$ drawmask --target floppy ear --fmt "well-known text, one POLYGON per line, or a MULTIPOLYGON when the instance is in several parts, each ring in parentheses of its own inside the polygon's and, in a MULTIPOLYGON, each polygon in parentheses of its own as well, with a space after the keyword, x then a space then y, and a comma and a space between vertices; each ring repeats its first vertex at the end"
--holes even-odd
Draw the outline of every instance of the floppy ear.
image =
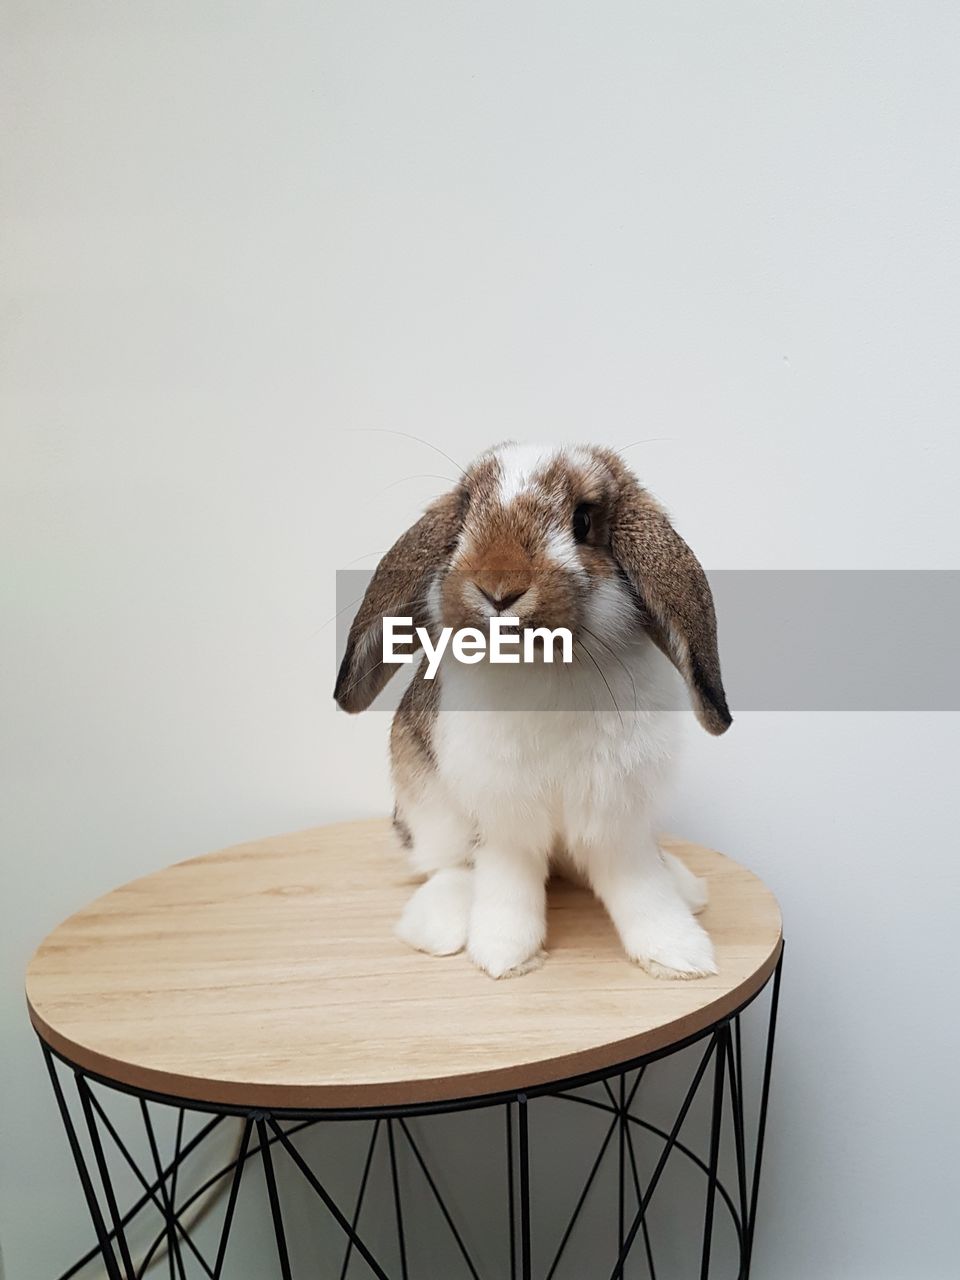
POLYGON ((459 494, 451 493, 435 501, 423 515, 390 549, 381 560, 368 586, 351 628, 334 689, 334 698, 342 709, 354 713, 366 710, 397 669, 397 665, 382 663, 383 616, 412 617, 414 627, 426 625, 429 621, 425 599, 432 575, 446 562, 453 550, 463 521, 463 503, 459 494))
POLYGON ((722 734, 732 722, 721 679, 713 598, 704 572, 690 548, 673 529, 664 511, 632 478, 615 507, 611 536, 613 555, 637 593, 651 624, 651 636, 685 679, 698 722, 711 734, 722 734))

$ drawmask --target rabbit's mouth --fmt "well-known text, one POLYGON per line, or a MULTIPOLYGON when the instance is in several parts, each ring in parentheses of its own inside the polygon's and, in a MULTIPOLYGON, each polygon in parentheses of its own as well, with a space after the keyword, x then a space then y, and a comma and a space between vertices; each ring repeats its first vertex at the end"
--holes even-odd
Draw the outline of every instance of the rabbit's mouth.
POLYGON ((447 573, 439 594, 437 613, 441 622, 454 628, 474 627, 488 634, 491 618, 516 619, 519 628, 577 628, 580 622, 581 609, 574 591, 575 585, 569 575, 550 571, 481 575, 476 572, 456 569, 447 573))

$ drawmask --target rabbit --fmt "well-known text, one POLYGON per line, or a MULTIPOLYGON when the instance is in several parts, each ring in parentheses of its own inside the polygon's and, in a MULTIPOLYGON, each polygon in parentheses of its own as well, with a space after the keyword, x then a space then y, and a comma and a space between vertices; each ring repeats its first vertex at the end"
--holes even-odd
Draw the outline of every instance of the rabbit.
POLYGON ((713 599, 703 570, 664 512, 614 450, 596 446, 537 447, 507 443, 492 448, 473 461, 454 490, 436 500, 382 558, 352 623, 333 696, 351 714, 366 709, 398 668, 382 661, 383 616, 408 617, 432 634, 442 626, 485 628, 493 616, 516 618, 520 627, 569 627, 576 661, 563 665, 540 655, 527 664, 462 663, 446 655, 434 680, 426 680, 423 663, 405 691, 393 719, 390 741, 395 829, 423 883, 414 891, 397 926, 398 937, 414 948, 441 956, 465 950, 474 964, 494 979, 523 974, 544 960, 547 880, 552 869, 569 871, 584 879, 604 905, 631 960, 658 977, 694 979, 718 972, 711 940, 695 916, 706 904, 706 885, 656 842, 655 803, 675 749, 677 693, 688 696, 700 725, 716 736, 732 724, 720 673, 713 599))

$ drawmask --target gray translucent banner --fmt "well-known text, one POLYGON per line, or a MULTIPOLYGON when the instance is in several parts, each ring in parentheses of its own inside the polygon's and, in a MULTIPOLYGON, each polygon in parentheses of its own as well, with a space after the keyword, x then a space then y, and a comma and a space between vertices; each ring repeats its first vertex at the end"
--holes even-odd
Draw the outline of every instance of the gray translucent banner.
MULTIPOLYGON (((730 571, 708 573, 715 600, 723 677, 731 712, 748 711, 960 711, 960 679, 957 656, 960 627, 960 570, 859 571, 730 571)), ((351 623, 372 575, 371 570, 346 570, 337 572, 337 665, 342 660, 351 623)), ((411 675, 411 667, 403 665, 373 705, 378 709, 392 710, 411 675)), ((591 646, 605 667, 612 661, 598 646, 591 646)))

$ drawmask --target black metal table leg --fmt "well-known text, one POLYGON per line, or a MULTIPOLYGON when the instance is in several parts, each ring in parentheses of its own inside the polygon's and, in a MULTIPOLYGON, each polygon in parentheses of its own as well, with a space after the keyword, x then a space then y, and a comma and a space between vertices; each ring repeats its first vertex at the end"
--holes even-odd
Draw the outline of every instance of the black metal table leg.
POLYGON ((259 1159, 276 1244, 278 1280, 296 1280, 283 1204, 285 1177, 301 1175, 343 1234, 345 1250, 338 1276, 373 1275, 379 1280, 437 1280, 435 1275, 416 1273, 408 1208, 416 1189, 401 1176, 400 1146, 413 1157, 409 1178, 421 1177, 455 1245, 467 1280, 562 1280, 573 1239, 606 1161, 617 1177, 610 1238, 590 1242, 596 1257, 595 1276, 617 1280, 658 1280, 649 1207, 673 1155, 690 1162, 706 1179, 699 1257, 699 1280, 710 1280, 716 1269, 715 1231, 718 1215, 727 1214, 736 1237, 738 1270, 728 1280, 749 1280, 754 1248, 782 969, 782 952, 771 979, 755 1138, 750 1152, 742 1008, 689 1040, 639 1060, 550 1085, 453 1102, 318 1112, 268 1111, 196 1103, 141 1092, 95 1076, 65 1061, 43 1043, 45 1062, 98 1243, 59 1278, 68 1280, 99 1254, 110 1280, 136 1280, 164 1248, 173 1280, 225 1280, 243 1175, 252 1158, 259 1159), (510 1263, 485 1271, 468 1224, 458 1220, 430 1167, 413 1118, 487 1107, 500 1109, 506 1161, 506 1214, 503 1249, 510 1263), (605 1115, 603 1136, 571 1213, 552 1241, 534 1242, 532 1206, 542 1182, 534 1119, 544 1098, 596 1109, 605 1115), (321 1123, 345 1121, 364 1124, 369 1135, 358 1188, 345 1212, 293 1138, 321 1123), (642 1112, 641 1083, 655 1065, 696 1044, 701 1049, 672 1125, 662 1128, 642 1112), (389 1271, 360 1232, 361 1219, 377 1154, 386 1164, 399 1267, 389 1271), (192 1190, 184 1167, 203 1149, 214 1130, 230 1116, 240 1119, 239 1143, 233 1158, 192 1190), (103 1103, 111 1092, 132 1095, 139 1100, 153 1170, 141 1170, 103 1103), (220 1224, 215 1233, 216 1258, 207 1259, 189 1232, 189 1212, 200 1198, 220 1186, 223 1190, 220 1224), (130 1168, 144 1192, 126 1212, 121 1211, 110 1169, 107 1144, 130 1168), (127 1229, 148 1208, 162 1219, 161 1229, 144 1257, 134 1258, 127 1229), (158 1104, 176 1108, 173 1159, 164 1163, 151 1108, 158 1104), (701 1090, 710 1092, 710 1121, 704 1150, 686 1132, 688 1117, 701 1090), (60 1078, 65 1071, 73 1075, 83 1127, 77 1124, 60 1078), (728 1146, 737 1176, 731 1191, 723 1182, 721 1155, 728 1146), (641 1178, 639 1139, 653 1145, 652 1169, 641 1178), (207 1116, 194 1136, 187 1138, 186 1114, 195 1111, 207 1116))

